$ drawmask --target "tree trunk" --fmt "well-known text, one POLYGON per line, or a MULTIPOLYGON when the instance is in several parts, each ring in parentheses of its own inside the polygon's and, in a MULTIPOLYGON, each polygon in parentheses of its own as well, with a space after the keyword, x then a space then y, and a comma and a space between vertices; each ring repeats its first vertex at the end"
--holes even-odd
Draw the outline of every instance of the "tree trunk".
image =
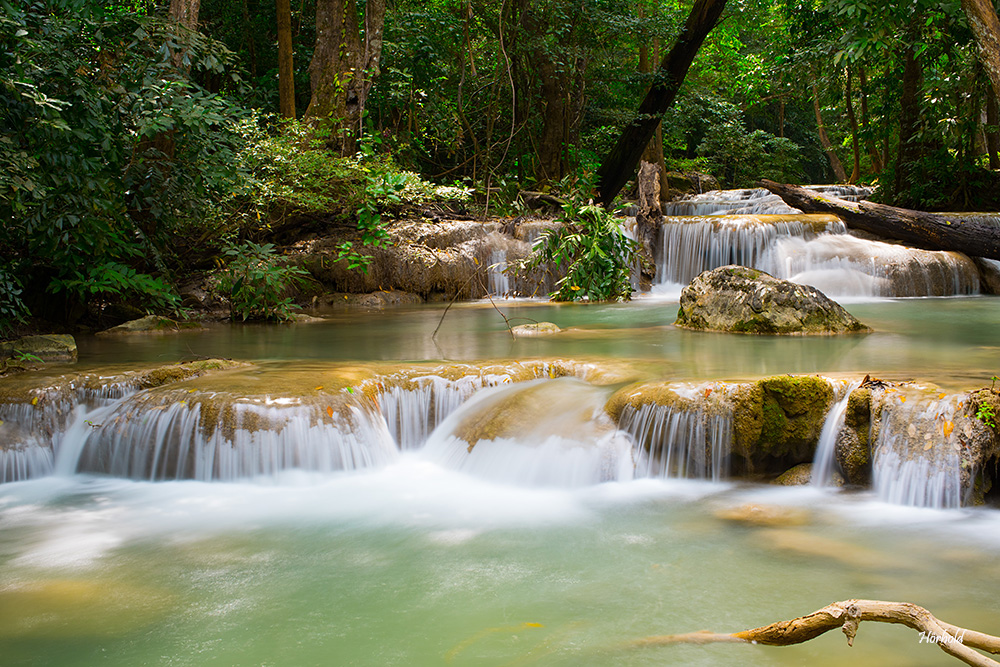
POLYGON ((386 0, 368 0, 362 17, 363 23, 359 23, 359 14, 355 0, 318 0, 316 10, 316 44, 310 70, 312 96, 304 116, 317 130, 329 130, 328 144, 343 155, 352 155, 357 149, 357 142, 361 134, 363 114, 373 79, 378 73, 378 66, 381 53, 386 0))
MULTIPOLYGON (((661 200, 665 200, 669 195, 669 189, 666 176, 666 169, 662 137, 662 121, 656 125, 654 133, 642 155, 640 163, 644 161, 658 166, 659 196, 661 200)), ((640 47, 639 72, 646 74, 652 73, 652 66, 649 56, 649 48, 645 43, 640 47)), ((653 38, 653 58, 659 61, 659 38, 653 38)))
POLYGON ((806 213, 827 213, 837 215, 849 227, 872 233, 885 238, 898 240, 913 246, 934 250, 958 251, 970 256, 1000 260, 1000 228, 971 221, 964 221, 933 214, 863 201, 857 203, 823 197, 805 188, 763 180, 761 186, 779 196, 785 203, 806 213))
POLYGON ((671 50, 662 61, 656 82, 651 86, 639 108, 636 118, 623 128, 616 144, 598 169, 598 199, 603 206, 608 207, 625 184, 633 175, 643 152, 665 112, 672 104, 691 64, 705 38, 716 24, 726 4, 726 0, 696 0, 689 15, 684 29, 671 50))
POLYGON ((821 145, 828 158, 837 183, 843 183, 847 181, 847 176, 841 162, 834 151, 823 121, 819 101, 817 87, 814 74, 812 85, 812 92, 814 111, 818 128, 818 133, 821 145))
POLYGON ((858 123, 854 108, 853 101, 852 73, 850 67, 846 67, 846 86, 845 91, 846 107, 851 128, 851 133, 853 153, 853 167, 851 175, 847 182, 854 185, 860 177, 860 152, 858 135, 859 131, 858 123))
POLYGON ((985 138, 988 156, 989 156, 989 168, 992 170, 1000 169, 1000 157, 997 156, 1000 151, 1000 128, 997 127, 1000 122, 1000 112, 998 112, 997 96, 992 89, 987 91, 986 123, 985 132, 985 138))
POLYGON ((859 89, 861 105, 861 116, 862 126, 866 139, 866 147, 872 161, 872 170, 877 173, 881 172, 884 168, 884 164, 882 160, 880 152, 871 138, 867 98, 867 82, 865 69, 863 65, 859 65, 858 71, 860 84, 859 89))
MULTIPOLYGON (((200 9, 200 0, 171 0, 169 11, 169 16, 171 20, 188 30, 193 31, 197 30, 198 17, 200 9)), ((171 60, 175 68, 187 74, 190 69, 190 63, 185 64, 184 60, 186 53, 186 49, 175 49, 171 55, 171 60)))
POLYGON ((961 0, 961 6, 966 16, 975 38, 978 47, 980 60, 987 72, 995 94, 1000 97, 1000 22, 991 0, 961 0))
MULTIPOLYGON (((913 45, 913 40, 908 40, 904 57, 904 69, 900 102, 900 128, 893 194, 897 200, 908 201, 908 197, 904 195, 922 152, 916 138, 919 130, 919 98, 922 79, 922 70, 913 45)), ((911 32, 915 29, 911 23, 911 32)))
POLYGON ((747 643, 777 646, 795 645, 815 638, 831 630, 841 629, 847 637, 848 646, 852 646, 860 623, 865 621, 900 624, 920 632, 921 640, 934 645, 959 660, 975 667, 1000 667, 1000 663, 980 653, 976 649, 993 654, 1000 654, 1000 637, 965 629, 939 620, 923 607, 908 603, 853 599, 834 603, 801 617, 731 634, 705 632, 649 637, 633 642, 632 646, 660 646, 684 643, 698 644, 721 643, 747 643))
POLYGON ((279 105, 280 115, 284 118, 292 119, 296 117, 295 103, 293 57, 291 27, 290 0, 276 0, 279 78, 279 105))

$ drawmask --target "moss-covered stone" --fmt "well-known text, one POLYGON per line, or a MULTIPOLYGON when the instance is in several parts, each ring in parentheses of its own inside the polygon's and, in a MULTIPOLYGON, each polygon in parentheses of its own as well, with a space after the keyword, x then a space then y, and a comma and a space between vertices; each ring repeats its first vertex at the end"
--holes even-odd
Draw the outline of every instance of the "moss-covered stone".
POLYGON ((815 288, 777 279, 757 269, 735 265, 731 265, 704 272, 695 278, 682 292, 675 326, 699 330, 751 334, 834 334, 868 332, 868 328, 815 288))
POLYGON ((0 350, 0 358, 10 356, 16 357, 20 355, 35 357, 43 361, 77 361, 77 345, 73 336, 66 334, 47 334, 41 335, 26 336, 10 343, 6 343, 0 350))
POLYGON ((138 319, 129 321, 96 334, 100 336, 110 336, 134 334, 163 334, 174 333, 184 330, 194 330, 203 328, 199 322, 181 321, 155 315, 149 315, 138 319))
POLYGON ((871 386, 862 386, 852 391, 848 399, 844 425, 838 435, 835 450, 836 460, 845 474, 848 483, 854 485, 867 485, 871 478, 872 454, 872 421, 873 392, 871 386))

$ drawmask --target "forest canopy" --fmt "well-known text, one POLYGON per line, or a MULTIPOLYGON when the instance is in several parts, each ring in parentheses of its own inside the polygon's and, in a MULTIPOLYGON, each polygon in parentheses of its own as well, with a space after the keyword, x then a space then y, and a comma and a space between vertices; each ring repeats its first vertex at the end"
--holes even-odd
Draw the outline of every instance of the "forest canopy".
MULTIPOLYGON (((95 306, 141 296, 150 309, 178 309, 177 282, 186 271, 210 269, 226 249, 274 241, 303 222, 357 228, 357 239, 342 248, 342 257, 363 270, 365 246, 381 242, 386 221, 405 206, 456 193, 471 194, 479 213, 512 213, 523 189, 558 195, 593 194, 595 173, 652 85, 661 80, 660 62, 678 38, 693 2, 647 0, 365 0, 238 0, 44 0, 22 3, 0 0, 0 328, 7 329, 31 314, 73 322, 95 306)), ((980 49, 991 27, 977 16, 997 17, 989 0, 917 0, 904 6, 860 0, 730 0, 700 49, 643 157, 670 172, 710 174, 724 187, 747 187, 762 178, 798 183, 846 182, 878 185, 876 197, 884 203, 927 210, 989 209, 998 206, 998 106, 988 49, 980 49)))

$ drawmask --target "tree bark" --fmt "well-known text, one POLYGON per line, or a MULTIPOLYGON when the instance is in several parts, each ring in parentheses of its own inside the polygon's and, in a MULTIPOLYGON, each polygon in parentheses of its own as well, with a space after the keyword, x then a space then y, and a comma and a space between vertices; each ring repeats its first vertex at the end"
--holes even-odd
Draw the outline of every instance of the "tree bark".
POLYGON ((782 184, 763 179, 760 185, 778 196, 787 204, 808 213, 829 213, 839 216, 847 226, 869 232, 885 238, 896 239, 909 245, 934 250, 958 251, 970 256, 1000 260, 1000 228, 971 221, 954 219, 943 216, 864 201, 856 203, 822 197, 811 191, 794 185, 782 184))
POLYGON ((854 185, 860 177, 860 152, 858 135, 859 131, 858 123, 854 108, 853 99, 852 73, 850 67, 846 67, 846 84, 845 93, 846 107, 851 128, 851 133, 853 153, 853 167, 851 175, 847 182, 854 185))
MULTIPOLYGON (((908 40, 904 57, 904 69, 900 102, 900 128, 893 194, 896 200, 906 202, 909 198, 903 194, 907 189, 922 151, 917 139, 919 129, 920 117, 919 95, 922 82, 922 69, 913 44, 916 38, 908 40)), ((916 20, 910 25, 909 34, 914 35, 918 21, 916 20)))
POLYGON ((921 633, 921 641, 934 644, 950 655, 967 664, 977 667, 1000 667, 1000 663, 980 653, 976 649, 1000 655, 1000 637, 965 629, 939 620, 924 608, 910 603, 852 599, 834 603, 805 616, 731 634, 705 632, 649 637, 632 643, 633 646, 658 646, 682 643, 706 644, 713 643, 748 643, 778 646, 787 646, 806 642, 839 627, 847 637, 848 646, 852 646, 860 623, 866 621, 902 624, 921 633))
POLYGON ((295 103, 293 57, 292 42, 290 0, 276 0, 278 51, 279 87, 279 107, 280 115, 284 118, 292 119, 296 117, 295 103))
POLYGON ((832 143, 829 138, 822 118, 818 95, 818 91, 814 76, 812 84, 812 94, 814 111, 817 123, 819 139, 822 147, 827 156, 836 180, 839 184, 847 181, 847 176, 841 162, 833 149, 832 143))
POLYGON ((605 207, 609 206, 625 184, 634 173, 644 150, 667 109, 672 105, 689 68, 704 40, 716 24, 726 4, 726 0, 696 0, 689 15, 683 31, 661 64, 656 83, 651 86, 639 108, 636 118, 623 128, 616 144, 598 169, 598 200, 605 207))
POLYGON ((1000 110, 998 110, 997 96, 992 89, 987 91, 986 123, 985 132, 985 140, 989 161, 989 168, 992 170, 1000 169, 1000 136, 1000 128, 997 127, 1000 122, 1000 110))
POLYGON ((978 46, 980 60, 987 72, 995 94, 1000 97, 1000 22, 991 0, 961 0, 961 6, 966 16, 978 46))
MULTIPOLYGON (((201 0, 171 0, 169 11, 170 19, 187 30, 196 32, 201 0)), ((187 74, 190 69, 190 63, 184 65, 185 49, 176 49, 171 54, 171 60, 175 68, 187 74)))
POLYGON ((867 98, 867 81, 865 69, 863 65, 859 65, 858 71, 859 75, 859 89, 861 105, 861 115, 862 127, 866 137, 866 146, 869 154, 872 160, 872 170, 879 174, 884 168, 884 164, 880 153, 875 144, 871 139, 867 98))
MULTIPOLYGON (((666 169, 662 137, 662 121, 656 125, 654 133, 642 155, 641 160, 658 165, 659 191, 660 200, 664 200, 668 197, 669 191, 666 175, 666 169)), ((644 43, 640 48, 639 69, 641 73, 648 74, 652 72, 652 67, 649 56, 649 47, 644 43)), ((653 57, 659 61, 659 38, 653 38, 653 57)))
POLYGON ((356 151, 367 97, 378 69, 382 46, 386 0, 368 0, 360 23, 356 0, 318 0, 316 10, 316 45, 310 67, 312 96, 304 116, 316 129, 330 129, 328 144, 343 155, 350 155, 356 151))

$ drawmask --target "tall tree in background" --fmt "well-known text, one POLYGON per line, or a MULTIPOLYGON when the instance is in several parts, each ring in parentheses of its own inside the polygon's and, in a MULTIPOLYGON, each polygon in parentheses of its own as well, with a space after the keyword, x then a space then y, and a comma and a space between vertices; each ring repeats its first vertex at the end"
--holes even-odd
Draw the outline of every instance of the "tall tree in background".
POLYGON ((294 119, 296 115, 295 104, 293 57, 291 25, 290 0, 276 0, 276 14, 277 22, 279 85, 279 108, 281 117, 294 119))
POLYGON ((971 27, 978 47, 980 60, 987 72, 996 95, 1000 96, 1000 22, 991 0, 961 0, 961 6, 971 27))
POLYGON ((356 152, 368 95, 378 70, 383 44, 383 31, 386 8, 386 0, 367 0, 364 13, 359 16, 356 0, 318 0, 316 8, 316 43, 310 67, 312 96, 304 116, 316 129, 330 130, 329 145, 345 156, 356 152))
POLYGON ((600 203, 605 207, 609 206, 624 185, 633 175, 641 157, 667 109, 672 105, 690 66, 705 39, 717 23, 725 7, 726 0, 696 0, 683 30, 674 45, 661 64, 658 79, 651 87, 640 106, 636 118, 622 130, 615 146, 598 169, 598 186, 600 203))

